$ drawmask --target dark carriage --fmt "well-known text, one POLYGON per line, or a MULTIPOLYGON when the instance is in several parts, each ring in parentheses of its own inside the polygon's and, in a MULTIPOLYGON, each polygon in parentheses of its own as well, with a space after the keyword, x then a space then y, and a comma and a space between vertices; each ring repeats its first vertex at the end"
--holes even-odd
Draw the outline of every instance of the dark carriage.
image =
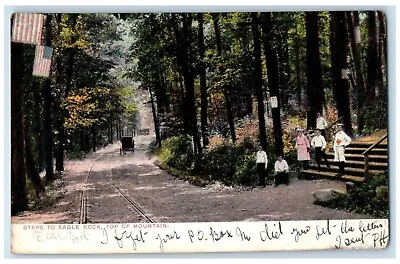
POLYGON ((121 143, 122 145, 120 149, 120 154, 121 156, 123 152, 125 155, 127 151, 135 152, 134 151, 134 142, 133 137, 127 136, 125 136, 121 138, 121 143))

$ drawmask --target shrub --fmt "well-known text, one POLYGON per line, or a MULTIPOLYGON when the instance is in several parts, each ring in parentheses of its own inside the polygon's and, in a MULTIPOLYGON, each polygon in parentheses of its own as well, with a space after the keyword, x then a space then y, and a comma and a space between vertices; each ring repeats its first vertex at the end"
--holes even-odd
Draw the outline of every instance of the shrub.
POLYGON ((230 185, 235 184, 254 185, 257 178, 257 174, 255 164, 255 158, 254 153, 256 149, 256 143, 250 138, 244 138, 240 144, 236 145, 226 141, 223 143, 212 148, 204 152, 202 158, 196 162, 196 173, 207 176, 211 175, 213 180, 217 180, 230 185))
POLYGON ((235 152, 235 147, 231 144, 225 143, 211 150, 205 154, 203 171, 207 174, 213 176, 213 180, 219 180, 228 183, 232 181, 233 176, 235 172, 235 166, 232 165, 237 163, 237 156, 235 152))
POLYGON ((365 111, 365 125, 363 131, 364 134, 370 134, 374 131, 378 129, 386 129, 388 124, 388 110, 387 99, 385 98, 383 99, 379 100, 378 99, 376 104, 370 104, 366 106, 365 111), (380 118, 375 118, 378 117, 380 118))
POLYGON ((169 166, 179 170, 187 171, 188 169, 192 167, 194 160, 194 156, 191 137, 187 136, 175 136, 177 137, 172 137, 162 141, 162 146, 157 153, 162 163, 164 163, 169 166))
POLYGON ((257 167, 255 162, 255 158, 254 155, 248 154, 242 156, 236 165, 237 169, 234 176, 234 183, 241 185, 250 186, 256 186, 258 179, 257 167))

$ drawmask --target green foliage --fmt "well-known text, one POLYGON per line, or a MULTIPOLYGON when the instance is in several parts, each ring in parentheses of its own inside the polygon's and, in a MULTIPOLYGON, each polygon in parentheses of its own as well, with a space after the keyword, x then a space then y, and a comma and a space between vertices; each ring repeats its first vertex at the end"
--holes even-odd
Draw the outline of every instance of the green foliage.
POLYGON ((376 188, 380 186, 384 186, 388 187, 388 174, 386 173, 379 176, 374 176, 370 181, 357 185, 352 189, 344 196, 332 200, 327 202, 323 202, 319 203, 320 205, 332 208, 342 209, 362 214, 367 214, 373 216, 377 218, 389 218, 389 203, 387 198, 378 198, 376 194, 376 188))
POLYGON ((379 99, 375 105, 369 104, 365 107, 365 126, 363 130, 364 135, 365 134, 370 134, 374 131, 378 129, 386 129, 388 125, 388 103, 387 98, 383 94, 383 98, 379 98, 379 99), (375 118, 378 117, 380 118, 375 118))
POLYGON ((132 87, 124 87, 120 89, 116 89, 116 93, 115 100, 121 99, 120 100, 121 114, 124 116, 129 117, 133 115, 138 111, 137 107, 134 103, 135 91, 132 87))
POLYGON ((83 49, 87 48, 89 43, 84 35, 83 26, 83 22, 82 15, 76 14, 70 14, 64 13, 66 14, 61 14, 61 21, 59 25, 59 31, 58 38, 54 38, 53 45, 62 49, 70 49, 72 48, 83 49))
POLYGON ((108 101, 110 92, 110 89, 105 88, 101 87, 95 87, 91 88, 83 88, 75 91, 69 96, 65 100, 65 109, 69 112, 65 122, 64 126, 68 129, 91 127, 93 124, 105 122, 106 115, 110 110, 110 102, 108 101))
MULTIPOLYGON (((248 139, 237 145, 234 145, 226 141, 211 149, 205 151, 202 155, 195 158, 192 154, 190 138, 181 136, 167 139, 163 141, 163 147, 157 152, 162 164, 168 165, 168 171, 174 171, 174 175, 185 175, 189 178, 188 174, 193 175, 193 177, 204 180, 213 180, 220 181, 227 185, 235 185, 256 186, 258 183, 258 177, 255 159, 256 146, 254 140, 248 139)), ((269 152, 268 157, 269 166, 267 172, 271 177, 275 159, 274 155, 269 152)))
POLYGON ((217 180, 221 181, 225 183, 229 183, 233 181, 233 179, 235 172, 236 166, 235 166, 240 158, 239 152, 237 148, 233 145, 228 143, 224 143, 218 147, 211 150, 205 156, 204 162, 205 166, 204 166, 203 170, 207 175, 211 175, 213 180, 217 180))
POLYGON ((255 158, 253 154, 244 154, 246 155, 241 155, 239 161, 238 159, 237 167, 234 179, 234 182, 240 185, 249 186, 255 186, 258 182, 258 178, 257 167, 255 162, 255 158))
POLYGON ((188 171, 192 166, 194 161, 194 157, 191 138, 188 136, 176 136, 162 141, 162 146, 157 153, 162 163, 167 165, 173 168, 184 171, 188 171))

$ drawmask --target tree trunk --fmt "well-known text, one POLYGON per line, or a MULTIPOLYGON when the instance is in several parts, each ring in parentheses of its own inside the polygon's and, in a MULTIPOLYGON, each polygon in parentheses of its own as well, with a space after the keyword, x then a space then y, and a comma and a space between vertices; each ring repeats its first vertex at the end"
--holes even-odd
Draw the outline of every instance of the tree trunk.
POLYGON ((170 93, 172 89, 172 84, 170 82, 166 82, 165 85, 166 90, 165 91, 165 101, 166 113, 170 114, 171 112, 171 102, 170 93))
POLYGON ((192 61, 191 56, 190 45, 189 41, 191 36, 191 32, 192 18, 190 13, 186 14, 182 14, 182 23, 183 21, 182 31, 180 31, 174 14, 172 15, 172 19, 176 41, 177 46, 178 44, 177 56, 180 67, 183 77, 186 90, 186 112, 188 113, 189 121, 189 125, 193 139, 194 146, 200 154, 202 150, 200 142, 200 139, 197 128, 197 117, 195 97, 194 90, 194 77, 192 61))
POLYGON ((302 92, 303 86, 301 80, 301 53, 300 55, 301 49, 301 44, 299 36, 298 38, 297 27, 296 29, 296 39, 294 47, 296 56, 295 57, 295 64, 296 84, 296 92, 298 105, 300 108, 303 104, 302 96, 302 92))
POLYGON ((376 13, 375 11, 369 11, 367 19, 368 25, 368 31, 369 37, 367 54, 368 52, 367 61, 367 83, 366 87, 367 101, 366 103, 369 105, 375 105, 376 94, 379 84, 378 75, 379 70, 378 45, 378 41, 376 13))
POLYGON ((387 69, 387 49, 386 44, 387 46, 386 33, 386 25, 385 20, 384 13, 380 11, 377 11, 378 16, 379 28, 379 59, 380 57, 379 64, 380 64, 379 73, 380 87, 381 93, 385 94, 386 86, 387 88, 387 83, 386 79, 387 75, 386 71, 387 69))
POLYGON ((161 117, 165 112, 165 104, 164 89, 161 82, 161 78, 162 77, 158 76, 158 80, 154 83, 155 87, 154 91, 156 100, 157 110, 158 113, 161 117))
POLYGON ((23 99, 23 93, 24 95, 22 84, 21 75, 24 71, 24 48, 22 44, 11 42, 11 162, 12 166, 11 171, 11 199, 12 207, 11 205, 12 214, 15 215, 16 213, 27 209, 26 171, 25 169, 24 144, 23 117, 23 111, 22 107, 23 99))
POLYGON ((82 152, 86 151, 85 150, 85 133, 84 129, 80 129, 79 132, 79 145, 80 149, 78 149, 82 152))
POLYGON ((246 96, 246 110, 245 112, 246 116, 252 116, 253 112, 253 98, 251 93, 247 93, 246 96))
POLYGON ((118 136, 119 141, 122 137, 122 123, 121 118, 119 118, 118 123, 118 129, 119 127, 118 136))
MULTIPOLYGON (((230 98, 229 88, 225 85, 224 84, 223 90, 225 99, 225 103, 227 114, 228 123, 229 125, 232 142, 235 143, 236 141, 236 136, 234 120, 232 105, 230 98)), ((221 32, 220 33, 219 22, 219 13, 212 13, 214 28, 216 39, 217 52, 220 59, 222 59, 223 54, 222 53, 221 32)), ((222 64, 218 66, 221 77, 224 71, 224 68, 222 64)))
POLYGON ((33 105, 34 109, 34 116, 32 122, 33 127, 32 128, 33 132, 37 138, 37 142, 35 142, 34 148, 38 155, 37 167, 39 172, 44 168, 45 160, 45 156, 44 145, 43 143, 45 139, 43 134, 42 119, 42 113, 41 113, 43 98, 44 97, 41 92, 41 83, 38 79, 34 78, 32 81, 32 96, 34 97, 34 101, 33 105))
MULTIPOLYGON (((60 111, 60 119, 58 123, 58 143, 56 152, 56 171, 64 171, 64 154, 65 150, 66 134, 64 126, 65 116, 64 111, 60 111)), ((66 80, 64 98, 67 98, 71 89, 73 85, 72 83, 74 71, 75 55, 76 51, 75 48, 71 48, 68 52, 67 70, 66 75, 66 80)), ((77 22, 78 14, 71 14, 71 28, 75 28, 77 22)), ((74 35, 71 40, 71 44, 76 42, 76 38, 74 35)))
POLYGON ((291 91, 289 83, 290 77, 290 67, 289 62, 290 64, 289 53, 289 45, 288 41, 289 37, 288 35, 288 31, 284 31, 281 40, 284 44, 280 45, 279 44, 280 54, 280 71, 279 69, 280 75, 280 79, 282 84, 281 91, 281 104, 283 109, 287 109, 290 107, 288 103, 289 101, 289 96, 291 91))
POLYGON ((169 111, 167 91, 167 84, 165 80, 164 73, 162 67, 159 67, 160 88, 160 92, 162 103, 162 113, 168 113, 169 111))
POLYGON ((349 90, 348 78, 347 73, 347 38, 346 29, 345 12, 331 12, 332 25, 331 32, 331 47, 332 69, 332 74, 334 81, 334 93, 338 110, 338 117, 343 117, 344 130, 351 136, 353 132, 352 129, 350 109, 349 90))
POLYGON ((319 46, 318 25, 319 21, 318 12, 306 12, 306 33, 307 55, 307 83, 308 81, 307 90, 308 100, 307 123, 307 127, 308 129, 316 127, 316 123, 317 113, 322 113, 324 101, 324 89, 323 85, 321 64, 319 46))
POLYGON ((224 92, 225 101, 227 113, 228 123, 230 129, 231 139, 232 137, 232 141, 235 145, 236 139, 236 135, 233 110, 232 104, 232 100, 231 100, 229 91, 228 87, 225 87, 224 92))
POLYGON ((118 122, 120 121, 117 121, 117 123, 115 127, 116 132, 116 136, 117 140, 121 139, 119 137, 119 123, 118 122))
POLYGON ((108 134, 108 142, 109 144, 113 144, 113 137, 114 133, 113 128, 113 117, 111 113, 110 113, 109 117, 108 134))
POLYGON ((161 138, 159 126, 159 121, 157 115, 157 111, 156 111, 154 99, 153 94, 151 89, 151 85, 148 85, 149 95, 150 93, 152 111, 153 117, 154 127, 156 136, 156 140, 158 144, 158 147, 162 147, 161 138))
POLYGON ((91 129, 92 141, 92 151, 93 153, 96 152, 97 142, 97 130, 94 124, 91 129))
POLYGON ((204 22, 202 13, 198 13, 198 20, 199 24, 198 28, 199 42, 200 67, 199 68, 200 81, 201 99, 201 130, 203 142, 203 147, 205 147, 209 144, 208 133, 207 117, 208 103, 207 89, 206 76, 206 71, 204 63, 205 53, 204 34, 203 30, 203 26, 204 22))
MULTIPOLYGON (((45 158, 46 177, 46 182, 52 182, 55 178, 54 173, 53 150, 54 141, 52 128, 53 124, 52 114, 51 111, 53 107, 53 100, 51 92, 51 79, 46 77, 42 84, 43 90, 43 139, 45 158)), ((51 46, 52 16, 52 15, 48 15, 46 19, 45 44, 48 46, 51 46)), ((51 71, 50 76, 54 75, 51 71)))
POLYGON ((33 158, 31 150, 31 146, 29 132, 29 119, 28 121, 25 117, 24 128, 25 152, 25 162, 27 175, 34 187, 35 191, 37 197, 39 197, 40 193, 44 193, 45 189, 41 181, 40 175, 39 174, 35 167, 35 162, 33 158))
POLYGON ((90 138, 91 135, 91 131, 89 129, 85 129, 84 132, 85 141, 84 139, 85 147, 85 152, 90 152, 91 150, 91 142, 92 142, 90 138))
POLYGON ((264 103, 264 99, 262 85, 262 80, 261 57, 261 53, 260 34, 259 27, 258 14, 254 12, 251 13, 252 25, 252 31, 254 46, 254 64, 255 62, 254 69, 254 82, 257 100, 258 109, 259 129, 259 134, 260 144, 265 151, 267 147, 267 140, 264 113, 265 115, 264 103))
POLYGON ((267 68, 268 84, 270 92, 271 97, 277 97, 278 104, 276 108, 272 108, 273 128, 273 132, 275 140, 275 151, 277 155, 283 154, 282 128, 280 116, 280 97, 279 93, 278 72, 278 64, 276 52, 273 48, 271 43, 272 33, 273 26, 271 18, 271 12, 262 13, 263 42, 264 42, 265 55, 267 68))
POLYGON ((355 83, 357 98, 357 125, 358 133, 361 133, 364 127, 364 112, 365 92, 365 88, 364 77, 361 65, 360 44, 361 39, 360 32, 359 15, 358 11, 349 12, 346 12, 349 26, 350 30, 349 35, 350 36, 352 52, 354 60, 355 75, 356 77, 355 83))
POLYGON ((188 110, 187 112, 188 103, 186 99, 185 86, 183 82, 184 82, 182 74, 182 67, 179 65, 177 65, 178 70, 179 68, 178 76, 179 82, 181 103, 180 106, 181 106, 180 111, 181 114, 183 119, 183 124, 184 130, 186 134, 190 134, 191 133, 190 122, 190 116, 188 110))
MULTIPOLYGON (((254 87, 252 75, 252 69, 246 66, 244 66, 242 75, 243 77, 243 84, 241 88, 245 93, 245 108, 244 115, 250 117, 254 116, 253 115, 253 101, 254 87)), ((250 51, 250 44, 249 37, 251 37, 252 36, 248 36, 247 32, 243 32, 245 33, 241 36, 242 40, 240 43, 241 47, 243 53, 248 54, 244 57, 243 61, 244 65, 248 65, 252 63, 253 63, 252 56, 251 58, 250 51)))
POLYGON ((52 99, 50 83, 50 79, 48 78, 44 81, 43 88, 43 102, 44 100, 43 109, 43 124, 44 144, 46 175, 46 182, 52 182, 55 178, 54 174, 53 151, 53 144, 54 144, 52 128, 52 116, 51 112, 53 99, 52 99))

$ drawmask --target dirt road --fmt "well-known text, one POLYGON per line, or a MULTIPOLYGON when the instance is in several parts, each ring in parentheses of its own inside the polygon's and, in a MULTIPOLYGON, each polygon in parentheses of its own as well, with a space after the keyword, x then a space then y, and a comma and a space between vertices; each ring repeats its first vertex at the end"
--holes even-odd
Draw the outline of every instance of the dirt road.
POLYGON ((367 216, 322 207, 313 204, 313 192, 324 188, 345 189, 345 183, 328 180, 317 180, 311 181, 291 179, 289 186, 281 185, 277 187, 269 186, 263 189, 257 188, 250 190, 228 187, 216 183, 203 188, 192 185, 187 182, 175 178, 154 165, 155 157, 147 152, 148 146, 152 139, 152 136, 141 136, 135 138, 136 152, 120 155, 119 151, 120 143, 115 144, 102 149, 83 160, 74 160, 66 162, 66 171, 56 191, 60 197, 53 205, 34 212, 26 212, 12 219, 12 223, 79 223, 82 216, 82 207, 86 208, 84 215, 84 221, 88 223, 155 222, 189 222, 234 221, 299 220, 350 219, 371 218, 367 216), (82 195, 87 198, 82 206, 82 195))

